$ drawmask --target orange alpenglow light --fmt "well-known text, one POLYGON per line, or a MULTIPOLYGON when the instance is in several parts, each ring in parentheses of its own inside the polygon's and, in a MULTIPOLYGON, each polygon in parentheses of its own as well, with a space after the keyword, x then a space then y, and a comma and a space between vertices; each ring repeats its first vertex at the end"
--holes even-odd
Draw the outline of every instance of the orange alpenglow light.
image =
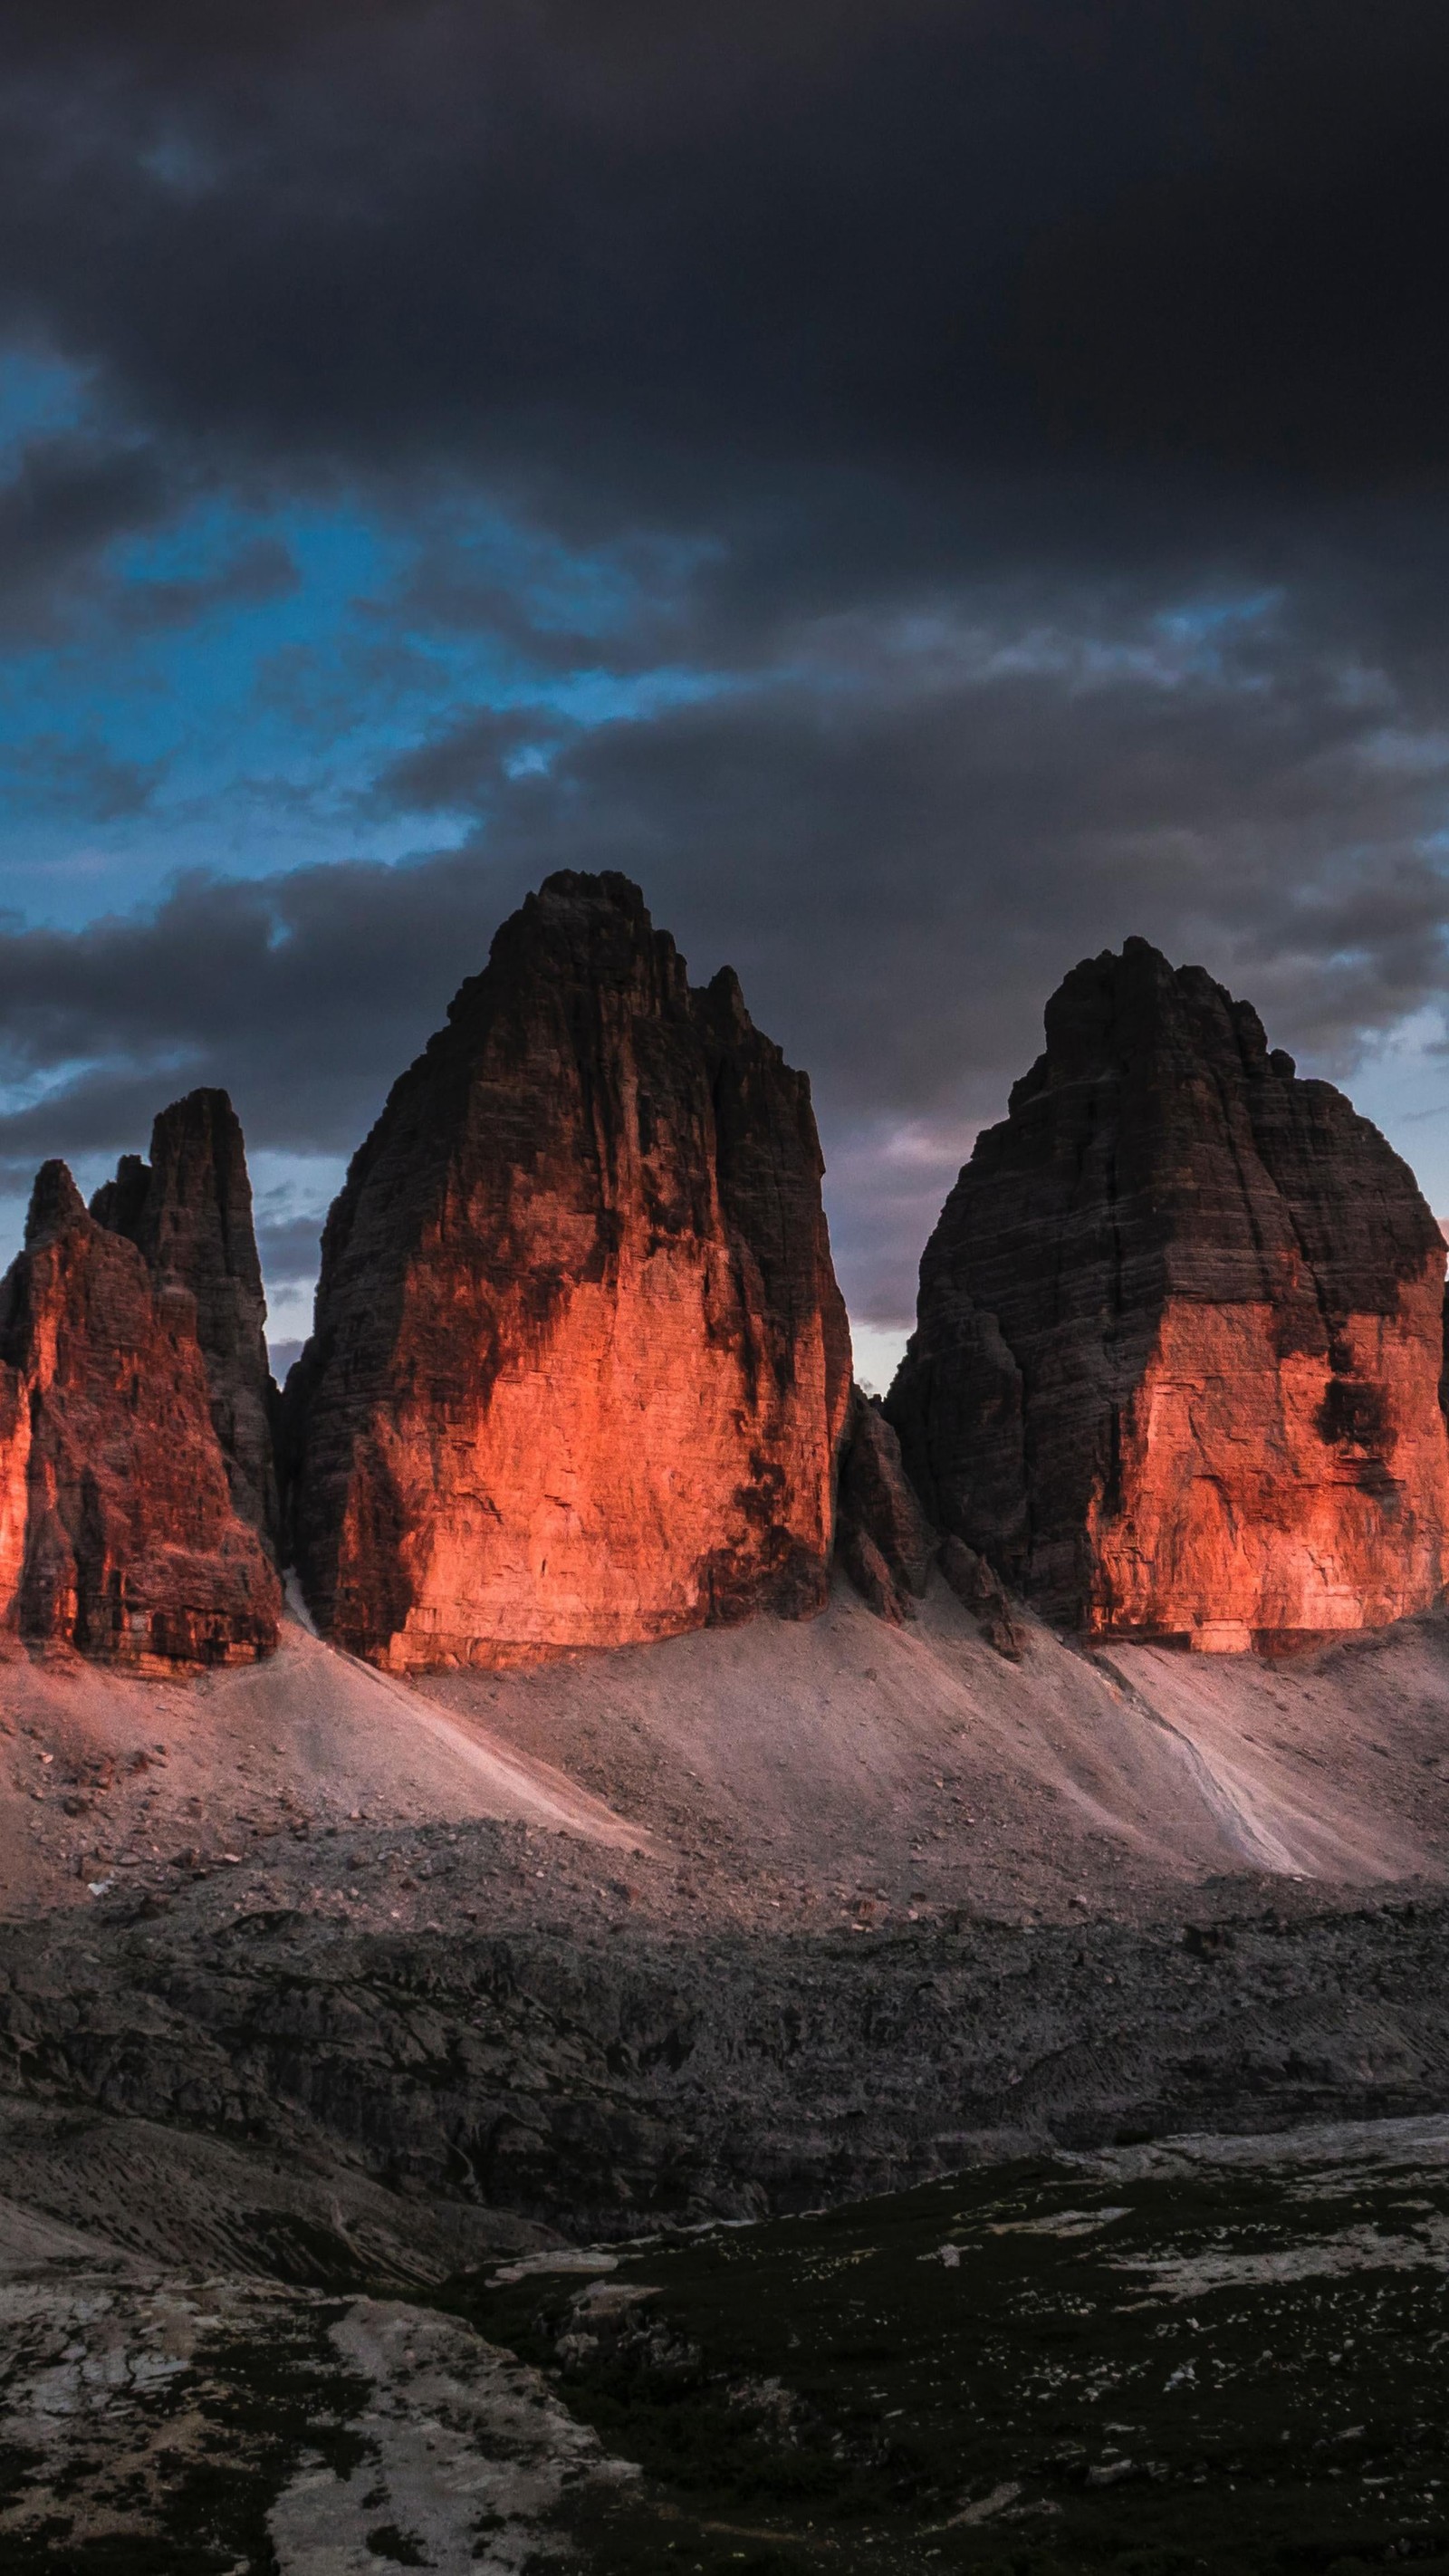
POLYGON ((729 969, 701 991, 627 879, 566 873, 551 877, 498 932, 487 969, 463 985, 439 1034, 401 1079, 354 1162, 325 1232, 314 1336, 288 1385, 292 1540, 309 1602, 325 1634, 391 1669, 518 1663, 568 1649, 652 1640, 768 1608, 799 1617, 823 1608, 829 1581, 832 1469, 849 1399, 849 1339, 820 1200, 821 1160, 807 1082, 752 1025, 729 969))
POLYGON ((64 1164, 44 1165, 35 1185, 24 1249, 0 1286, 0 1624, 27 1640, 57 1642, 146 1671, 254 1660, 276 1644, 281 1606, 279 1581, 259 1533, 234 1505, 197 1326, 197 1298, 176 1278, 157 1283, 139 1247, 88 1213, 64 1164))
POLYGON ((1267 1048, 1259 1018, 1198 968, 1176 970, 1143 940, 1077 966, 1047 1006, 1045 1052, 1012 1092, 1007 1120, 979 1136, 923 1258, 917 1328, 886 1407, 927 1507, 1051 1616, 1098 1634, 1180 1641, 1203 1651, 1234 1651, 1384 1624, 1441 1600, 1449 1510, 1449 1452, 1441 1403, 1445 1243, 1408 1167, 1332 1085, 1298 1078, 1291 1057, 1267 1048))

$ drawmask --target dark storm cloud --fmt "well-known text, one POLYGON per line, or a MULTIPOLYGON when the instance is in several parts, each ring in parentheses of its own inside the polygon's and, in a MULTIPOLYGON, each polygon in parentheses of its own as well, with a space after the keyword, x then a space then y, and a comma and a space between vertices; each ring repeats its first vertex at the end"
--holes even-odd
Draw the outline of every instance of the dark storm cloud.
POLYGON ((9 641, 51 629, 58 606, 81 585, 94 582, 101 556, 119 536, 134 533, 159 519, 175 497, 156 454, 132 442, 110 442, 68 434, 29 441, 0 483, 0 636, 9 641))
POLYGON ((726 452, 738 486, 788 455, 954 467, 1072 450, 1368 477, 1443 469, 1447 20, 1435 7, 1110 0, 1088 11, 1061 0, 797 0, 783 7, 363 7, 309 0, 286 12, 113 12, 60 0, 14 19, 2 265, 10 307, 95 364, 139 416, 250 451, 393 462, 426 454, 482 459, 590 520, 626 491, 694 511, 726 452))
POLYGON ((1055 978, 1081 954, 1139 929, 1179 950, 1193 943, 1250 978, 1297 1044, 1345 1058, 1361 1032, 1385 1025, 1444 987, 1445 884, 1414 846, 1421 799, 1416 778, 1378 768, 1354 710, 1331 704, 1236 706, 1210 688, 1155 704, 1133 675, 1065 691, 1054 674, 1027 674, 890 704, 855 695, 826 702, 782 688, 589 734, 557 777, 522 787, 499 814, 485 846, 522 863, 619 865, 645 877, 660 915, 734 958, 761 1015, 853 1110, 923 1111, 967 1096, 984 1111, 1055 978))
POLYGON ((0 1118, 0 1151, 18 1165, 52 1152, 79 1155, 136 1149, 157 1109, 183 1089, 214 1082, 234 1092, 253 1145, 348 1154, 360 1139, 394 1075, 424 1041, 468 963, 478 962, 517 882, 469 857, 411 870, 334 864, 260 882, 183 879, 153 917, 98 921, 77 934, 44 930, 0 932, 0 1023, 13 1084, 55 1082, 56 1088, 0 1118))
POLYGON ((278 538, 263 538, 244 546, 216 571, 185 578, 132 579, 115 605, 115 612, 126 629, 143 632, 185 627, 220 609, 257 606, 288 596, 300 586, 297 568, 288 547, 278 538))
POLYGON ((145 810, 160 780, 164 764, 116 758, 95 740, 71 741, 57 734, 31 734, 17 750, 0 759, 0 771, 9 790, 20 790, 28 804, 103 824, 133 817, 145 810))
MULTIPOLYGON (((470 845, 402 867, 310 867, 261 885, 188 878, 150 920, 0 940, 0 1015, 22 1104, 0 1127, 7 1155, 133 1147, 162 1098, 203 1079, 232 1087, 255 1145, 347 1151, 517 895, 552 865, 618 865, 637 877, 700 974, 731 957, 758 1017, 815 1076, 852 1296, 862 1312, 901 1314, 923 1231, 972 1129, 1034 1052, 1043 997, 1075 957, 1141 930, 1258 999, 1276 1037, 1335 1067, 1445 986, 1445 640, 1449 18, 1440 7, 1244 0, 734 0, 277 5, 13 1, 0 136, 0 315, 86 372, 105 434, 36 445, 0 498, 17 618, 36 626, 120 534, 191 494, 347 496, 418 537, 412 573, 369 628, 370 680, 441 632, 499 640, 571 708, 463 706, 381 767, 371 814, 475 817, 470 845), (478 503, 550 547, 606 554, 613 609, 552 594, 539 563, 470 556, 458 533, 478 503), (658 665, 699 683, 697 702, 587 723, 566 679, 621 681, 658 665)), ((358 664, 288 641, 270 669, 275 705, 343 726, 358 664)), ((137 616, 199 613, 201 580, 154 586, 137 616)), ((286 585, 277 553, 240 558, 233 577, 286 585)))
MULTIPOLYGON (((1282 525, 1442 483, 1449 372, 1444 241, 1449 240, 1449 17, 1430 5, 1142 0, 786 0, 786 5, 403 5, 304 0, 287 9, 50 4, 7 11, 0 116, 0 314, 79 364, 128 437, 163 440, 168 473, 320 487, 373 475, 411 510, 469 478, 577 543, 663 527, 719 541, 710 601, 748 658, 751 624, 785 589, 889 590, 905 566, 1161 561, 1272 546, 1282 525)), ((519 623, 516 591, 457 582, 451 614, 519 623)), ((448 614, 446 567, 432 565, 434 610, 448 614)))
POLYGON ((496 710, 485 708, 391 763, 379 788, 380 797, 409 812, 454 811, 490 801, 507 779, 509 763, 522 752, 555 748, 570 729, 554 709, 527 706, 496 710))
POLYGON ((128 633, 186 626, 219 608, 255 605, 284 596, 296 586, 296 569, 285 543, 273 536, 249 542, 217 569, 184 577, 127 580, 108 559, 118 543, 154 534, 204 488, 207 480, 199 459, 186 460, 134 432, 109 436, 67 431, 27 440, 0 474, 0 643, 9 649, 52 641, 78 608, 99 609, 128 633))
POLYGON ((318 1268, 321 1226, 317 1216, 271 1220, 260 1214, 256 1228, 258 1247, 265 1274, 274 1293, 283 1286, 311 1288, 318 1268))

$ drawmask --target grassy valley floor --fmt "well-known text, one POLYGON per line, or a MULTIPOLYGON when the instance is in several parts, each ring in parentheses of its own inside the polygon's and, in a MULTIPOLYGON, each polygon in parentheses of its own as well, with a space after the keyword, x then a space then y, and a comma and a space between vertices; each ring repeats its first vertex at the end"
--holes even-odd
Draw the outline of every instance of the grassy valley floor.
POLYGON ((547 2371, 570 2409, 645 2473, 635 2484, 590 2492, 573 2519, 591 2564, 613 2576, 657 2571, 980 2571, 980 2575, 1274 2576, 1410 2562, 1449 2569, 1449 2121, 1304 2132, 1290 2141, 1188 2141, 1001 2167, 841 2211, 653 2245, 584 2282, 527 2258, 464 2299, 481 2330, 547 2371))

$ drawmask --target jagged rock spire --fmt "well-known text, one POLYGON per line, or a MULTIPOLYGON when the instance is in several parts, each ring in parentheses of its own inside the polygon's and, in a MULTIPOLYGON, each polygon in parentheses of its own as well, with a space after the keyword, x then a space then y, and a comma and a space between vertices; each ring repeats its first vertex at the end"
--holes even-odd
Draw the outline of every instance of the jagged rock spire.
POLYGON ((37 1177, 24 1249, 0 1286, 0 1624, 29 1640, 60 1642, 146 1671, 255 1658, 275 1646, 280 1608, 278 1578, 257 1532, 234 1508, 198 1337, 196 1299, 176 1281, 154 1281, 138 1247, 88 1214, 66 1166, 53 1161, 37 1177))
POLYGON ((1052 1615, 1101 1631, 1168 1636, 1211 1647, 1383 1623, 1440 1599, 1449 1513, 1449 1456, 1439 1401, 1445 1244, 1407 1166, 1332 1085, 1298 1078, 1291 1057, 1269 1049, 1257 1014, 1196 968, 1175 969, 1143 940, 1074 968, 1046 1009, 1046 1049, 1012 1092, 1007 1119, 980 1135, 923 1256, 917 1329, 886 1407, 929 1512, 1052 1615))
POLYGON ((241 1127, 226 1091, 199 1088, 162 1110, 153 1124, 149 1165, 133 1154, 122 1158, 115 1179, 97 1192, 90 1211, 100 1222, 135 1242, 159 1286, 182 1287, 195 1299, 197 1331, 210 1386, 213 1420, 224 1451, 233 1498, 242 1514, 275 1543, 279 1516, 272 1440, 271 1383, 264 1332, 266 1309, 252 1217, 252 1199, 241 1127))
POLYGON ((833 1462, 849 1396, 849 1342, 820 1200, 821 1161, 807 1082, 751 1024, 732 975, 692 991, 683 961, 626 878, 556 874, 498 932, 487 969, 462 985, 440 1033, 397 1083, 327 1222, 314 1336, 289 1392, 296 1552, 318 1620, 342 1643, 396 1666, 501 1661, 572 1647, 640 1641, 769 1606, 799 1614, 822 1606, 829 1576, 833 1462))

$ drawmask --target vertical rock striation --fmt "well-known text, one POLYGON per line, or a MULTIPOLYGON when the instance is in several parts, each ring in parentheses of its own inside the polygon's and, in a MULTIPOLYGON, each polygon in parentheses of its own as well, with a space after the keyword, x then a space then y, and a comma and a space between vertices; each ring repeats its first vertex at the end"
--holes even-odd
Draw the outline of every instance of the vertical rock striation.
POLYGON ((1176 970, 1145 941, 1077 966, 1047 1006, 1045 1051, 1012 1092, 1007 1120, 980 1135, 923 1256, 917 1329, 887 1403, 909 1471, 933 1515, 1050 1615, 1100 1633, 1138 1633, 1224 1649, 1386 1623, 1440 1599, 1449 1513, 1449 1451, 1439 1399, 1445 1245, 1406 1164, 1331 1085, 1297 1078, 1291 1057, 1268 1050, 1257 1015, 1196 968, 1176 970))
POLYGON ((137 1246, 87 1213, 65 1165, 50 1162, 36 1179, 23 1251, 0 1286, 0 1623, 29 1640, 60 1640, 144 1670, 253 1659, 275 1645, 280 1608, 278 1580, 256 1532, 233 1508, 197 1331, 195 1299, 181 1286, 155 1283, 137 1246))
POLYGON ((898 1438, 878 1404, 855 1387, 838 1472, 837 1555, 852 1583, 878 1615, 897 1625, 912 1612, 913 1599, 924 1597, 940 1546, 940 1535, 931 1527, 903 1468, 898 1438))
POLYGON ((554 875, 497 934, 487 969, 461 986, 444 1028, 400 1080, 352 1166, 325 1232, 314 1336, 288 1387, 294 1549, 314 1613, 336 1641, 393 1667, 509 1662, 563 1649, 647 1640, 767 1607, 802 1616, 822 1606, 829 1576, 832 1468, 849 1398, 849 1342, 819 1195, 822 1165, 806 1081, 752 1025, 731 971, 691 990, 681 958, 622 876, 554 875))
POLYGON ((278 1501, 273 1454, 270 1375, 265 1338, 266 1307, 253 1225, 251 1192, 241 1127, 225 1091, 200 1088, 163 1110, 153 1124, 149 1165, 135 1155, 123 1157, 115 1178, 92 1198, 91 1214, 138 1245, 158 1288, 183 1287, 195 1301, 196 1327, 210 1390, 211 1409, 236 1509, 274 1544, 278 1534, 278 1501))

